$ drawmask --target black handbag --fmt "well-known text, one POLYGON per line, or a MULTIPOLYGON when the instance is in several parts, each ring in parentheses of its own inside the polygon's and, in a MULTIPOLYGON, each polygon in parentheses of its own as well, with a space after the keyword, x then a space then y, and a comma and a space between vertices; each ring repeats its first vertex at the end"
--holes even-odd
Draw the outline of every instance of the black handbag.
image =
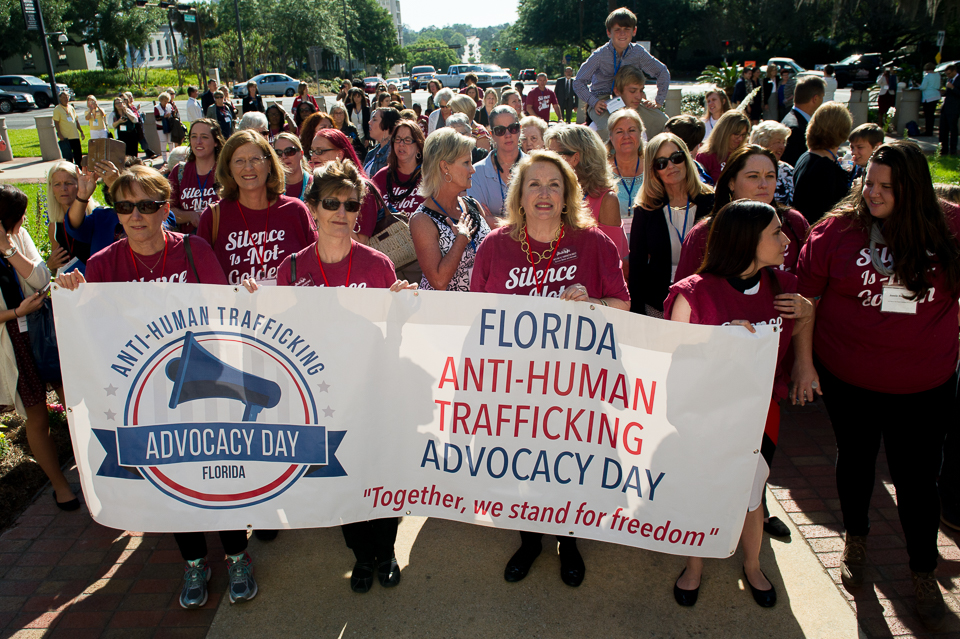
POLYGON ((51 299, 47 296, 40 308, 27 316, 28 333, 35 365, 42 381, 56 383, 61 381, 61 368, 51 299))

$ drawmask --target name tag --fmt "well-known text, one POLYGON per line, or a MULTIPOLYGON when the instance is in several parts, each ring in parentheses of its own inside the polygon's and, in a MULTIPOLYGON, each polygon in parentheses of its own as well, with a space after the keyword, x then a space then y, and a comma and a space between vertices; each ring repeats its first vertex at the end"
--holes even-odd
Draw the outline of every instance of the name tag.
POLYGON ((883 288, 881 304, 881 312, 908 314, 916 314, 918 301, 905 298, 913 293, 905 287, 897 285, 884 285, 883 288))
POLYGON ((616 111, 625 107, 625 101, 620 97, 616 97, 607 101, 607 108, 608 112, 612 114, 616 111))
POLYGON ((74 121, 72 117, 67 115, 66 120, 68 123, 72 123, 74 121))
POLYGON ((127 125, 121 125, 119 128, 120 131, 127 131, 128 129, 127 125))
POLYGON ((28 324, 26 316, 19 316, 18 319, 18 328, 21 333, 28 333, 28 324))

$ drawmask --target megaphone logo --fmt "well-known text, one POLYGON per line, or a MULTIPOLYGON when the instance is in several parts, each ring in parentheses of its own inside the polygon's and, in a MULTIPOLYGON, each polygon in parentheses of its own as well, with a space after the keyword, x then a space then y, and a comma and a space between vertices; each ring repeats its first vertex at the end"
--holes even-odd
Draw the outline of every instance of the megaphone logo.
POLYGON ((169 403, 172 410, 182 403, 199 399, 222 398, 240 400, 245 406, 242 422, 255 422, 262 409, 276 407, 282 396, 280 386, 274 382, 240 370, 226 364, 199 345, 191 332, 186 332, 182 356, 171 360, 165 368, 166 375, 174 384, 169 403))

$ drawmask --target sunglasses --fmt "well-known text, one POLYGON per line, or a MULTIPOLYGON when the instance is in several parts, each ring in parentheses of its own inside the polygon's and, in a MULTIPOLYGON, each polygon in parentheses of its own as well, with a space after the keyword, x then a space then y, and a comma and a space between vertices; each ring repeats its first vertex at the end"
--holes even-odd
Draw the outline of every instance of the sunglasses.
POLYGON ((654 158, 652 165, 654 169, 660 171, 664 169, 668 166, 668 162, 677 165, 684 164, 686 155, 682 151, 677 151, 667 157, 654 158))
POLYGON ((114 207, 117 214, 122 215, 127 215, 132 214, 134 208, 138 209, 141 213, 147 215, 155 213, 166 204, 166 201, 161 201, 143 200, 138 202, 122 201, 115 202, 114 207))
POLYGON ((320 203, 323 209, 330 211, 338 211, 341 205, 342 204, 346 212, 355 213, 359 211, 361 207, 361 203, 356 200, 341 201, 335 198, 324 198, 320 203))
POLYGON ((275 149, 276 153, 280 156, 285 157, 292 157, 301 151, 295 146, 291 146, 283 149, 275 149))
POLYGON ((521 128, 519 123, 515 122, 505 127, 503 126, 496 126, 492 127, 493 136, 494 135, 499 137, 504 135, 508 132, 513 135, 518 134, 521 128))

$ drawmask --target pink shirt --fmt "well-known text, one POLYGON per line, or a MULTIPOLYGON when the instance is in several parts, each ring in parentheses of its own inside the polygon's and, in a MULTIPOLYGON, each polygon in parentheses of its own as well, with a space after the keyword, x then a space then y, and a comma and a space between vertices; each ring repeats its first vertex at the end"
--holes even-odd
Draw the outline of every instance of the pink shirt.
POLYGON ((291 283, 291 255, 284 259, 277 273, 277 285, 282 286, 326 286, 325 281, 332 287, 375 288, 389 288, 397 279, 393 263, 387 256, 374 249, 352 241, 351 254, 339 262, 332 264, 324 263, 321 270, 315 243, 296 253, 296 281, 291 283))
MULTIPOLYGON (((928 275, 933 286, 916 307, 916 314, 881 312, 882 289, 887 278, 873 268, 869 248, 869 233, 848 219, 830 218, 812 228, 809 238, 800 253, 798 267, 799 293, 807 297, 820 297, 815 321, 814 352, 831 373, 848 383, 875 391, 896 394, 916 393, 934 388, 946 382, 955 370, 958 357, 958 296, 946 290, 943 276, 935 266, 928 275)), ((960 234, 960 217, 956 208, 942 204, 946 210, 948 223, 954 235, 960 234)), ((888 268, 894 257, 885 246, 877 245, 888 268)))
POLYGON ((713 180, 715 185, 717 183, 722 172, 723 166, 716 154, 709 152, 702 152, 697 154, 696 159, 704 168, 707 173, 713 180))
POLYGON ((617 248, 618 256, 622 259, 629 257, 629 244, 621 221, 618 226, 607 225, 599 223, 599 215, 602 202, 607 193, 612 193, 613 191, 609 189, 595 196, 589 195, 585 196, 585 201, 595 221, 597 221, 599 229, 612 240, 617 248))
POLYGON ((541 89, 537 87, 527 93, 524 102, 524 110, 527 111, 528 107, 532 106, 536 116, 540 118, 549 123, 550 115, 551 105, 559 105, 555 92, 548 88, 541 89))
MULTIPOLYGON (((420 179, 414 184, 406 187, 396 184, 391 178, 392 193, 388 193, 387 184, 387 174, 390 167, 384 167, 371 179, 381 194, 383 194, 388 203, 399 212, 410 216, 420 205, 425 200, 419 193, 420 179)), ((410 176, 398 172, 397 176, 401 182, 406 182, 410 176)))
POLYGON ((153 255, 133 255, 126 237, 116 242, 89 258, 86 268, 85 279, 90 282, 169 282, 219 284, 228 284, 222 268, 209 244, 202 238, 196 236, 190 237, 190 245, 196 270, 200 277, 199 282, 188 260, 184 244, 184 236, 175 232, 166 232, 166 248, 153 255))
MULTIPOLYGON (((470 286, 470 291, 520 295, 559 297, 565 288, 573 284, 581 284, 587 288, 588 296, 595 298, 614 297, 629 302, 630 298, 616 249, 612 241, 596 227, 575 231, 565 228, 563 236, 555 247, 556 253, 548 269, 549 256, 537 264, 536 271, 531 267, 528 255, 523 252, 520 241, 512 240, 509 227, 501 227, 489 233, 478 249, 470 286), (536 280, 541 282, 541 291, 537 289, 536 280)), ((541 243, 531 238, 529 244, 531 251, 540 252, 549 250, 549 243, 541 243)))
POLYGON ((316 240, 317 236, 306 205, 298 200, 282 195, 268 209, 256 210, 241 207, 237 201, 221 200, 218 233, 217 239, 212 237, 213 225, 213 213, 209 207, 202 213, 197 235, 211 243, 230 284, 237 284, 247 277, 254 277, 259 281, 276 279, 278 266, 288 254, 298 251, 316 240))

